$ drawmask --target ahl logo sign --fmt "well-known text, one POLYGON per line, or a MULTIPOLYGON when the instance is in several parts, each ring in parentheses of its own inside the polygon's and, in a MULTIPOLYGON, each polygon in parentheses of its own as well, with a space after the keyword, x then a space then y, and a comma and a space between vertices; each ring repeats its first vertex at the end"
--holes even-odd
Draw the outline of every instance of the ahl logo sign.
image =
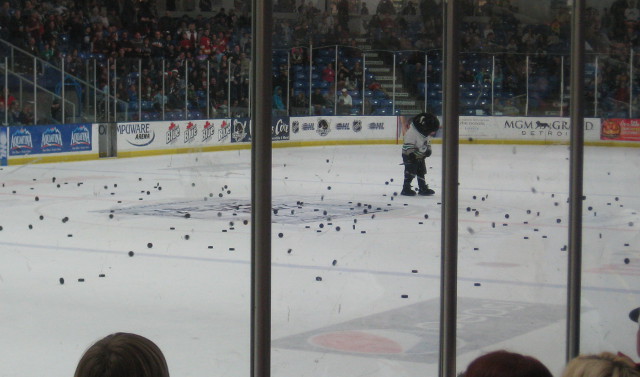
POLYGON ((184 142, 185 144, 192 143, 195 139, 198 133, 198 131, 197 124, 193 122, 188 122, 185 132, 184 137, 184 142))
POLYGON ((48 151, 61 150, 63 145, 62 137, 61 133, 59 129, 55 127, 50 127, 43 132, 41 142, 41 147, 43 151, 48 151))
POLYGON ((331 132, 330 125, 330 121, 326 119, 319 119, 318 122, 317 130, 316 131, 319 135, 323 137, 329 134, 330 130, 331 132))
POLYGON ((175 143, 176 141, 179 137, 181 132, 180 133, 180 128, 176 123, 172 122, 171 123, 167 132, 166 133, 166 143, 167 145, 175 143))

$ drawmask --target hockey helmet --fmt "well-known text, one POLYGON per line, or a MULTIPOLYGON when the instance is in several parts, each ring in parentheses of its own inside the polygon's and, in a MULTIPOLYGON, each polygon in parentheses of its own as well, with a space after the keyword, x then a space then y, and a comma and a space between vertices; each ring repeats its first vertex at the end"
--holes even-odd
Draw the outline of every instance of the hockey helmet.
POLYGON ((437 117, 430 113, 420 113, 413 118, 412 123, 418 132, 424 136, 429 136, 432 132, 437 132, 440 127, 440 123, 437 117))

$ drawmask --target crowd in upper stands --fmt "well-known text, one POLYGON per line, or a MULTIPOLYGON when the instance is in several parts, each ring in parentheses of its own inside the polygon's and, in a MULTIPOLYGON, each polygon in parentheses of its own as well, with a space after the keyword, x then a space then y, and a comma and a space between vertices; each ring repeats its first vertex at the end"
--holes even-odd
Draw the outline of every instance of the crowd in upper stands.
MULTIPOLYGON (((150 105, 145 110, 171 109, 210 109, 227 115, 229 108, 247 108, 250 61, 250 15, 247 2, 235 1, 233 9, 212 9, 210 0, 202 0, 197 5, 197 16, 173 16, 171 12, 158 16, 153 0, 96 0, 81 2, 62 0, 5 0, 0 8, 0 38, 58 66, 63 58, 66 72, 81 76, 85 59, 97 58, 99 62, 97 84, 99 88, 108 88, 123 102, 136 104, 141 100, 150 105), (143 66, 138 73, 138 58, 143 66), (138 86, 138 77, 142 77, 142 85, 138 86)), ((434 0, 409 1, 399 10, 391 0, 381 0, 375 9, 368 9, 366 3, 352 0, 333 0, 327 10, 320 10, 311 1, 279 0, 275 5, 274 48, 290 50, 293 64, 307 64, 307 49, 299 49, 299 59, 295 59, 295 47, 338 45, 351 48, 353 60, 341 66, 329 63, 338 76, 329 88, 331 93, 346 88, 351 90, 362 85, 355 63, 360 64, 361 48, 415 51, 399 55, 407 90, 417 96, 426 96, 425 80, 438 85, 441 55, 438 50, 442 45, 442 5, 434 0), (424 63, 424 51, 431 51, 430 62, 424 63)), ((556 17, 549 23, 526 24, 518 16, 519 10, 508 0, 489 0, 481 7, 468 0, 463 3, 466 20, 461 35, 462 54, 471 53, 469 61, 478 61, 490 54, 500 57, 494 71, 484 63, 470 65, 463 61, 460 82, 480 86, 490 81, 509 96, 495 100, 495 108, 502 108, 523 92, 528 80, 531 105, 540 108, 550 106, 559 93, 561 62, 558 54, 567 54, 570 40, 570 16, 567 7, 552 10, 556 17), (525 54, 534 56, 526 68, 525 54)), ((631 79, 628 74, 629 51, 639 46, 640 11, 636 1, 615 0, 611 6, 602 9, 588 8, 585 34, 587 51, 601 54, 600 76, 597 83, 587 75, 587 90, 592 98, 609 99, 612 104, 628 104, 631 79)), ((282 94, 283 101, 308 107, 308 92, 294 91, 290 85, 282 94)), ((288 65, 274 68, 274 87, 287 88, 288 65)), ((324 87, 325 101, 331 102, 335 97, 324 87)), ((366 82, 367 88, 380 89, 380 82, 366 82)), ((172 2, 167 2, 167 9, 172 9, 172 2)))

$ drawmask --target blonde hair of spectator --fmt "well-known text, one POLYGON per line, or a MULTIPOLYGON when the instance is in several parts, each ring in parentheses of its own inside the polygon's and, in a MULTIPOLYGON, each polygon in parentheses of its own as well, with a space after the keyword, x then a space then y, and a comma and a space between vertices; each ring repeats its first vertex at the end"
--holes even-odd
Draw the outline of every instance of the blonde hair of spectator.
POLYGON ((157 345, 150 340, 140 335, 129 333, 115 333, 105 337, 89 347, 80 360, 75 371, 74 377, 169 377, 168 365, 163 354, 157 345))
POLYGON ((575 358, 569 362, 562 376, 563 377, 640 377, 640 373, 631 359, 623 355, 618 355, 608 352, 591 355, 582 355, 575 358))

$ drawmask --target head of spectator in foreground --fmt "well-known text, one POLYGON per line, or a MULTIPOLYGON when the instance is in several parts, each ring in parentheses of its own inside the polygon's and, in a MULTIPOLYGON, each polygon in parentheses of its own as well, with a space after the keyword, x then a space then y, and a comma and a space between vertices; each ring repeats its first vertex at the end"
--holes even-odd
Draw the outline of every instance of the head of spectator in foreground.
MULTIPOLYGON (((640 307, 633 309, 629 314, 630 319, 635 322, 636 322, 636 325, 640 325, 639 317, 640 315, 640 307)), ((639 357, 640 357, 640 326, 638 326, 638 328, 636 336, 636 351, 639 357)))
POLYGON ((582 355, 577 357, 570 361, 566 367, 562 377, 640 377, 640 373, 631 359, 623 355, 617 355, 607 352, 593 355, 582 355))
POLYGON ((552 377, 552 375, 546 366, 536 359, 530 356, 527 356, 503 350, 499 350, 480 356, 470 363, 467 369, 464 373, 464 377, 552 377))
POLYGON ((140 335, 129 333, 114 333, 96 342, 84 353, 77 366, 74 377, 169 377, 169 373, 167 363, 163 354, 157 345, 150 340, 140 335))

